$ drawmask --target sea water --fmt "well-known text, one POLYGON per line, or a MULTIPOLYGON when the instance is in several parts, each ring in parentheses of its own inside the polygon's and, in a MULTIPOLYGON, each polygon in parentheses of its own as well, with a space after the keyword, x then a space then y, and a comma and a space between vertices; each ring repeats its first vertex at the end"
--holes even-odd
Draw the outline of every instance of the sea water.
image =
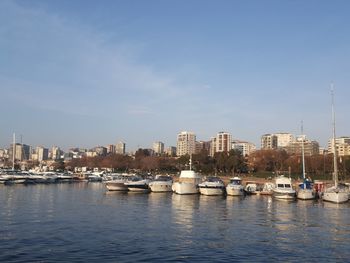
POLYGON ((350 258, 350 204, 335 204, 318 201, 302 201, 288 202, 275 200, 268 196, 227 197, 219 196, 179 195, 171 193, 154 193, 146 194, 107 192, 104 183, 75 183, 71 184, 0 186, 0 262, 188 262, 271 262, 276 261, 301 262, 348 262, 350 258))

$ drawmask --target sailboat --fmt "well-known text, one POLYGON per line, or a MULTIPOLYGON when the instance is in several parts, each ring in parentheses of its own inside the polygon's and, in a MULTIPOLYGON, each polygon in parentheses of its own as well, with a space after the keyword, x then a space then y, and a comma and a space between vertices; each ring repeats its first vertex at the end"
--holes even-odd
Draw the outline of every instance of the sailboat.
POLYGON ((334 185, 325 189, 323 196, 323 201, 326 201, 336 203, 343 203, 348 201, 349 200, 349 196, 347 190, 344 188, 339 187, 338 180, 338 174, 337 153, 336 145, 335 124, 335 116, 334 103, 334 99, 333 84, 331 89, 332 101, 332 110, 333 130, 332 134, 333 138, 332 137, 333 145, 333 163, 334 161, 333 169, 334 167, 333 175, 334 185))
POLYGON ((299 184, 299 186, 297 194, 297 198, 303 200, 310 200, 315 199, 315 191, 313 190, 313 186, 311 181, 306 178, 305 173, 305 156, 304 143, 303 126, 303 122, 301 126, 301 130, 302 136, 301 134, 302 142, 302 167, 303 179, 303 183, 299 184))

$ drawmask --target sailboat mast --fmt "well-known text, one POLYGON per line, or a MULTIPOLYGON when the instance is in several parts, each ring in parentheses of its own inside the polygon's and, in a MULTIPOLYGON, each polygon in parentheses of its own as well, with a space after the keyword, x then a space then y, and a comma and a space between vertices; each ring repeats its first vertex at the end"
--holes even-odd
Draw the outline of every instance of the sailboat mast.
POLYGON ((336 122, 335 119, 334 100, 334 91, 333 84, 331 84, 332 105, 332 116, 333 126, 333 130, 332 137, 333 135, 332 141, 333 139, 333 147, 334 155, 333 153, 334 170, 334 174, 333 174, 335 186, 337 189, 338 185, 338 169, 337 158, 336 139, 336 133, 335 126, 336 122))
POLYGON ((14 170, 15 164, 15 149, 16 151, 15 143, 16 139, 15 138, 15 133, 13 133, 13 146, 12 153, 13 151, 12 158, 12 170, 14 170))
POLYGON ((303 126, 303 122, 302 120, 301 124, 302 144, 302 163, 303 177, 304 181, 306 177, 305 174, 305 160, 304 145, 304 141, 303 126))

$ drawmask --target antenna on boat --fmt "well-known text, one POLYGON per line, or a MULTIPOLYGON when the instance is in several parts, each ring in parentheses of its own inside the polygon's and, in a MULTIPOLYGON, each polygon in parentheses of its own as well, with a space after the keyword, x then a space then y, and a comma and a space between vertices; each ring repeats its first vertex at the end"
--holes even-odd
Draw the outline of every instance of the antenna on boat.
POLYGON ((332 113, 333 131, 333 139, 332 137, 333 142, 333 146, 334 154, 333 153, 334 170, 333 177, 336 189, 338 186, 338 171, 337 158, 336 139, 336 133, 335 126, 336 122, 335 119, 334 100, 334 85, 335 84, 331 83, 331 88, 332 106, 332 113))

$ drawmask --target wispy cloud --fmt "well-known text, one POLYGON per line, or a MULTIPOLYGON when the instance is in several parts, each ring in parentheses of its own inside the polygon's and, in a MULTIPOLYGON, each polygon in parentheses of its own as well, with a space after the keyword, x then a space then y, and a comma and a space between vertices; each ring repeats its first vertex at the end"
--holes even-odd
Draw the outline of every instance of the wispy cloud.
MULTIPOLYGON (((87 105, 99 101, 104 104, 110 109, 128 109, 128 104, 136 102, 144 108, 128 110, 128 113, 149 113, 152 106, 170 100, 175 100, 179 103, 187 104, 191 96, 184 96, 184 92, 194 94, 196 85, 189 83, 181 83, 174 73, 167 75, 159 73, 153 68, 140 62, 134 57, 129 55, 134 53, 132 49, 127 49, 125 44, 109 43, 104 35, 66 19, 48 13, 41 9, 35 9, 25 8, 12 1, 1 1, 0 6, 0 42, 1 52, 6 59, 0 62, 0 84, 8 99, 22 101, 34 107, 77 114, 98 114, 100 107, 87 107, 87 105)), ((104 115, 105 110, 99 112, 104 115)))

